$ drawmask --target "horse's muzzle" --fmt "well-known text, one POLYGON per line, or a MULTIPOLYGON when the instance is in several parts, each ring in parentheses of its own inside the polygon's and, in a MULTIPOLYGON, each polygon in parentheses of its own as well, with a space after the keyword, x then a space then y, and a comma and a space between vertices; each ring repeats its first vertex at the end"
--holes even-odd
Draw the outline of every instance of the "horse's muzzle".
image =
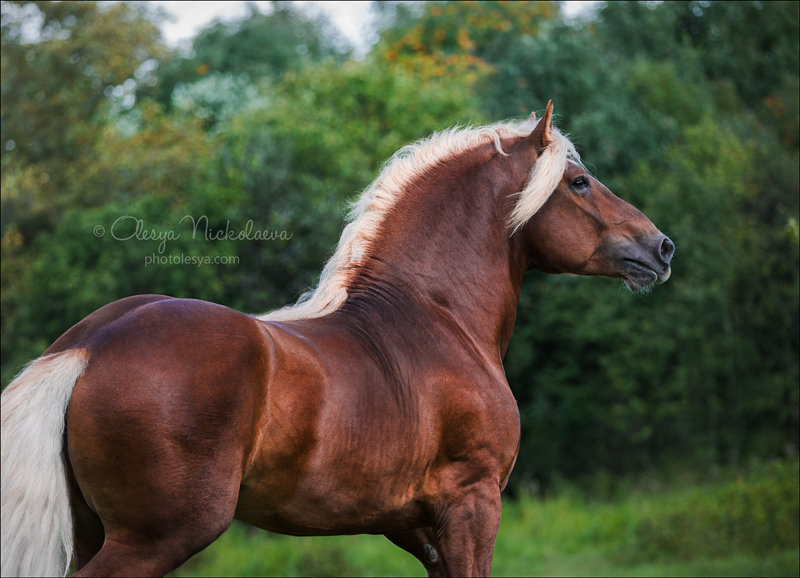
POLYGON ((660 284, 666 282, 671 274, 670 264, 675 251, 675 244, 665 235, 658 232, 657 236, 641 240, 635 244, 627 245, 621 252, 621 275, 629 289, 635 292, 654 284, 660 284))

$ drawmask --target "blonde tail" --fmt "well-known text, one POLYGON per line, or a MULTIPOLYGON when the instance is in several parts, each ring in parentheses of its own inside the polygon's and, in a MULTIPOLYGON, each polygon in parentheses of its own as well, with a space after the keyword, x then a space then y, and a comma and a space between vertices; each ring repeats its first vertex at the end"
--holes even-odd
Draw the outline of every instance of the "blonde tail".
POLYGON ((69 504, 63 443, 66 409, 74 387, 88 365, 88 356, 84 350, 75 349, 39 358, 34 361, 3 391, 0 405, 2 436, 1 457, 0 524, 2 535, 2 576, 44 576, 67 575, 72 557, 73 531, 72 515, 69 504))

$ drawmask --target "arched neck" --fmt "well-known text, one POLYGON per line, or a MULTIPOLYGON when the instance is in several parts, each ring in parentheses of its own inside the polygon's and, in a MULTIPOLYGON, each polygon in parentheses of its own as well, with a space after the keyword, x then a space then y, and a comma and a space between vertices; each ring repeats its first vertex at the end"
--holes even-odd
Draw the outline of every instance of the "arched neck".
POLYGON ((358 314, 372 314, 384 307, 408 311, 410 325, 433 322, 456 326, 473 346, 500 359, 505 354, 513 329, 523 276, 527 262, 523 246, 517 239, 509 237, 507 224, 515 193, 520 190, 527 173, 514 169, 512 161, 487 147, 488 161, 465 166, 440 174, 434 172, 411 187, 398 202, 392 213, 397 216, 385 222, 380 236, 369 249, 368 255, 351 282, 343 309, 358 314))

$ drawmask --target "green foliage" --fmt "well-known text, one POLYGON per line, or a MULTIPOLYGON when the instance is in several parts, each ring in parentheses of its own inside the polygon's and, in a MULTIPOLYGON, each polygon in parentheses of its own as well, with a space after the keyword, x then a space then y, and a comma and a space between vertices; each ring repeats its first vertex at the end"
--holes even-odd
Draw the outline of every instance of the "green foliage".
POLYGON ((147 18, 143 7, 120 3, 101 5, 89 2, 71 3, 3 3, 2 46, 2 117, 0 141, 2 145, 2 233, 11 222, 27 243, 44 227, 49 229, 58 219, 58 212, 74 206, 85 206, 85 199, 75 186, 91 160, 110 102, 130 106, 125 99, 137 84, 149 82, 147 64, 164 54, 156 28, 147 18), (26 35, 38 35, 38 42, 27 41, 26 35))
POLYGON ((104 95, 112 94, 114 88, 145 74, 140 68, 144 63, 163 54, 163 49, 158 42, 158 31, 140 7, 123 3, 102 6, 92 2, 68 3, 37 2, 33 3, 4 3, 2 34, 3 101, 2 106, 2 144, 9 155, 3 160, 36 164, 64 155, 67 163, 80 159, 84 139, 97 129, 95 122, 104 104, 104 95), (23 34, 38 34, 39 38, 35 43, 26 41, 23 34), (37 23, 38 29, 31 30, 37 23))
POLYGON ((798 501, 797 461, 768 465, 763 472, 752 479, 740 478, 711 488, 703 487, 681 491, 672 496, 663 498, 663 508, 652 510, 636 523, 635 536, 629 555, 642 559, 663 558, 694 559, 704 557, 723 557, 735 553, 750 553, 758 555, 774 554, 797 547, 800 513, 798 501))
POLYGON ((633 483, 616 481, 616 496, 608 500, 591 499, 592 494, 561 483, 552 498, 541 500, 525 495, 516 503, 506 504, 495 556, 495 572, 500 575, 550 575, 556 572, 565 575, 740 575, 791 575, 797 569, 798 500, 797 459, 758 465, 738 472, 718 472, 714 475, 688 474, 688 480, 665 480, 662 474, 633 483), (501 559, 511 566, 510 570, 500 570, 501 559))
POLYGON ((188 116, 194 116, 200 119, 207 131, 211 132, 226 124, 234 115, 247 109, 267 106, 267 98, 260 95, 257 87, 249 79, 246 75, 235 75, 228 73, 212 73, 190 84, 180 84, 173 90, 171 101, 173 109, 181 112, 188 116))
POLYGON ((557 15, 558 8, 555 2, 499 2, 473 1, 469 2, 427 2, 419 14, 413 16, 403 6, 394 6, 395 16, 384 30, 377 50, 385 61, 428 77, 462 76, 471 84, 492 70, 493 66, 507 60, 507 45, 518 37, 529 37, 538 33, 543 23, 557 15))
POLYGON ((304 16, 286 2, 272 2, 268 12, 262 14, 254 4, 250 4, 250 14, 240 22, 228 23, 216 21, 200 32, 193 41, 190 55, 169 60, 159 68, 160 85, 157 91, 162 104, 169 104, 175 90, 182 84, 191 84, 208 75, 221 75, 244 76, 255 82, 261 79, 279 80, 285 72, 299 68, 306 64, 327 60, 340 63, 350 53, 347 44, 324 18, 304 16))

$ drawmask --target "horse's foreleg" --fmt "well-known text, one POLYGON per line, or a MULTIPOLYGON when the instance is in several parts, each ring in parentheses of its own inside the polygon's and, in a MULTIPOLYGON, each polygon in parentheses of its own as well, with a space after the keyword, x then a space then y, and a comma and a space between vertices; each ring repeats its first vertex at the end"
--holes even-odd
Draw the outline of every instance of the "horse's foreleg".
POLYGON ((386 537, 396 545, 412 554, 422 563, 428 573, 428 577, 435 577, 446 576, 442 556, 437 547, 432 528, 429 527, 401 533, 387 534, 386 537))
POLYGON ((467 487, 451 500, 438 506, 434 514, 434 523, 433 530, 443 562, 445 574, 449 576, 489 576, 491 572, 492 560, 495 541, 501 518, 500 488, 492 484, 484 484, 467 487))

